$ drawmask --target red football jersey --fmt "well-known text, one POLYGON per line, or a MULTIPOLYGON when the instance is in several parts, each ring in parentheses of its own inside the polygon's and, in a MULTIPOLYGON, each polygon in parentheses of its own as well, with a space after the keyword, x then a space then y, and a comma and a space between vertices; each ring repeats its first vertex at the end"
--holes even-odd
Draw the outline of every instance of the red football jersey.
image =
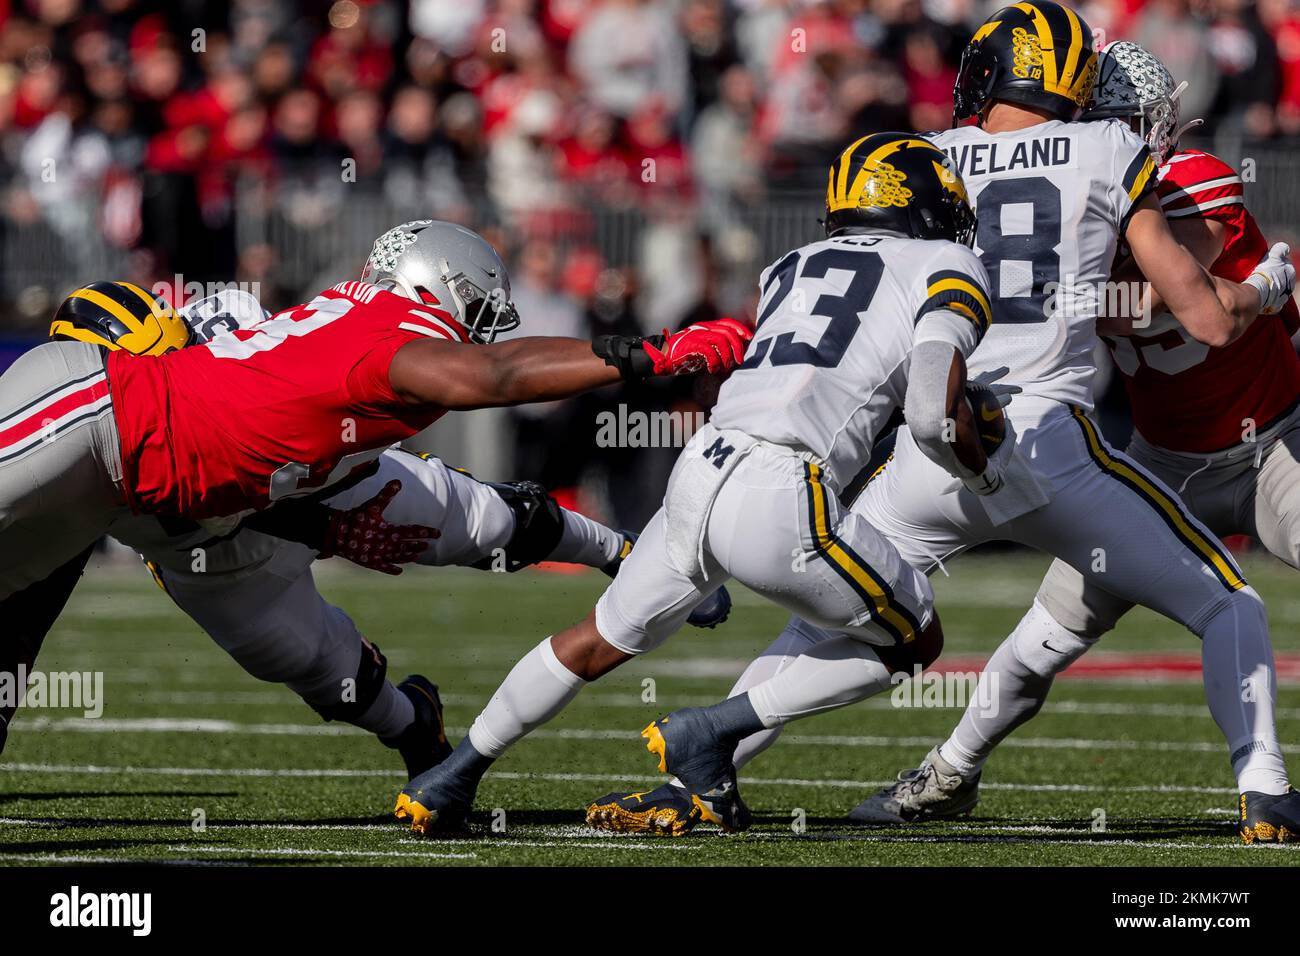
MULTIPOLYGON (((1300 326, 1300 314, 1293 299, 1279 315, 1258 317, 1238 339, 1223 348, 1213 348, 1193 339, 1169 314, 1154 317, 1151 326, 1128 337, 1106 337, 1117 366, 1124 377, 1135 426, 1148 442, 1175 451, 1206 454, 1239 444, 1250 421, 1259 432, 1290 410, 1300 398, 1300 362, 1289 338, 1300 326)), ((1210 154, 1195 150, 1178 151, 1160 170, 1157 193, 1168 220, 1196 216, 1215 220, 1226 226, 1225 247, 1210 269, 1214 275, 1241 282, 1270 248, 1244 203, 1242 180, 1232 168, 1210 154)))
POLYGON ((120 351, 110 353, 107 368, 120 437, 127 502, 134 512, 174 514, 193 519, 227 517, 266 507, 280 498, 309 493, 344 477, 391 445, 420 431, 441 416, 442 411, 412 410, 395 394, 389 382, 389 367, 398 349, 423 337, 464 341, 461 327, 437 307, 416 303, 363 282, 345 282, 256 326, 221 335, 208 342, 159 357, 136 357, 120 351))

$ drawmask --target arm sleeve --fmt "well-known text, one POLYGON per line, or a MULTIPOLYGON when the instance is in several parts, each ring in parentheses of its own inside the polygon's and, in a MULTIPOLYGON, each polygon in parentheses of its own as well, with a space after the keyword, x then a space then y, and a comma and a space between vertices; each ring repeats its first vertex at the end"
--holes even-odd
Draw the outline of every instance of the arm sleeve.
POLYGON ((918 327, 918 339, 912 350, 905 401, 904 414, 913 438, 923 454, 951 474, 963 479, 975 477, 974 472, 962 465, 955 452, 952 432, 953 424, 949 419, 947 402, 948 380, 954 356, 959 354, 965 357, 974 349, 974 336, 970 331, 970 323, 953 312, 938 311, 927 314, 918 327))
POLYGON ((963 479, 974 478, 975 473, 961 464, 954 449, 953 423, 949 419, 947 405, 947 383, 955 349, 951 344, 938 340, 930 340, 918 344, 913 350, 904 413, 913 438, 923 454, 951 474, 963 479))
POLYGON ((911 433, 922 453, 950 473, 964 479, 975 475, 957 459, 948 406, 948 378, 955 355, 966 358, 973 352, 992 323, 988 276, 978 257, 969 248, 947 243, 922 272, 924 286, 921 291, 921 303, 917 309, 904 411, 911 433))

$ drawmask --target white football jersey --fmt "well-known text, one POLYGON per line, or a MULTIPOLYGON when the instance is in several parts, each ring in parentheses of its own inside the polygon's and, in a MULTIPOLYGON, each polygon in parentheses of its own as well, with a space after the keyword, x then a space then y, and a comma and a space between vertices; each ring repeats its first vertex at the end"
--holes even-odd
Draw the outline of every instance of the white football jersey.
POLYGON ((909 362, 917 321, 924 313, 947 308, 969 319, 974 329, 972 344, 988 329, 989 307, 987 275, 978 257, 968 248, 948 241, 928 241, 884 235, 852 235, 819 241, 794 250, 763 271, 757 327, 744 361, 723 384, 710 421, 719 428, 739 430, 753 437, 810 454, 826 466, 835 481, 846 484, 868 462, 875 439, 905 399, 909 362))
POLYGON ((1006 367, 1005 381, 1022 386, 1025 399, 1035 396, 1091 408, 1097 316, 1125 221, 1137 202, 1157 185, 1156 165, 1144 142, 1120 119, 1085 122, 1050 121, 1017 131, 993 134, 971 125, 927 136, 950 156, 964 182, 979 221, 975 246, 988 272, 993 301, 993 325, 968 367, 972 377, 1006 367))

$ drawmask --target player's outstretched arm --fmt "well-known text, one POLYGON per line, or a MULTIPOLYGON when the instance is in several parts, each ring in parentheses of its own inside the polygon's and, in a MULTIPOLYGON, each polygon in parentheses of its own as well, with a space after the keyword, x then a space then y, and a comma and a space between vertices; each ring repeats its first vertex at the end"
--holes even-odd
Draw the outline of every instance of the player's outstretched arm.
POLYGON ((620 381, 662 375, 728 371, 742 361, 751 333, 743 324, 727 318, 693 325, 680 332, 650 337, 604 336, 594 342, 558 337, 527 337, 490 345, 466 345, 433 340, 413 342, 400 349, 390 366, 389 379, 394 390, 408 405, 463 410, 557 400, 620 381))
MULTIPOLYGON (((1148 195, 1139 203, 1129 222, 1126 237, 1138 266, 1175 317, 1195 339, 1213 347, 1222 347, 1237 338, 1261 311, 1274 311, 1284 303, 1290 292, 1288 287, 1280 301, 1270 309, 1272 296, 1257 283, 1237 283, 1211 276, 1191 252, 1179 243, 1171 231, 1154 195, 1148 195)), ((1285 272, 1289 265, 1275 269, 1277 275, 1265 275, 1263 284, 1280 293, 1286 282, 1285 272)), ((1294 274, 1292 269, 1289 285, 1294 286, 1294 274)))

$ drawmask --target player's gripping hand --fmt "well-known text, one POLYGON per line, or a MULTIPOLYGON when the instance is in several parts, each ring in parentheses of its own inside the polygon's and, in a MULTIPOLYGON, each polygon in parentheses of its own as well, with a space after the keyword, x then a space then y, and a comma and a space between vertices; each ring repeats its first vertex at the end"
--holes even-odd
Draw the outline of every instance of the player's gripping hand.
POLYGON ((743 360, 746 347, 753 334, 749 328, 735 319, 724 318, 694 324, 679 332, 647 337, 603 336, 593 342, 593 351, 610 365, 617 368, 625 379, 638 379, 654 376, 688 374, 703 371, 717 373, 731 370, 743 360))
POLYGON ((987 458, 986 469, 982 474, 963 479, 963 483, 970 491, 981 496, 996 493, 1004 486, 1003 472, 1006 458, 1014 444, 1014 432, 1009 419, 1005 417, 1004 409, 1021 390, 1018 386, 998 383, 999 374, 982 380, 969 380, 965 386, 966 397, 973 413, 978 437, 987 458))
POLYGON ((713 373, 728 371, 743 360, 746 347, 752 336, 751 329, 731 317, 691 324, 681 332, 671 333, 665 329, 660 344, 651 339, 643 340, 642 347, 652 361, 654 375, 668 375, 687 374, 702 371, 713 373))
POLYGON ((339 556, 363 567, 394 575, 400 574, 402 569, 399 565, 415 561, 427 549, 429 540, 441 537, 437 529, 419 525, 393 525, 384 520, 383 513, 401 488, 400 480, 391 480, 374 497, 349 511, 334 511, 327 525, 321 557, 339 556))
POLYGON ((1021 390, 1018 386, 991 384, 971 380, 965 384, 966 397, 971 408, 980 442, 986 455, 991 457, 997 453, 1007 435, 1007 422, 1004 409, 1021 390))
POLYGON ((1281 310, 1293 294, 1296 280, 1296 270, 1290 260, 1290 249, 1287 243, 1276 243, 1270 249, 1268 253, 1256 266, 1253 272, 1246 279, 1244 283, 1255 288, 1260 293, 1260 314, 1273 314, 1281 310))

